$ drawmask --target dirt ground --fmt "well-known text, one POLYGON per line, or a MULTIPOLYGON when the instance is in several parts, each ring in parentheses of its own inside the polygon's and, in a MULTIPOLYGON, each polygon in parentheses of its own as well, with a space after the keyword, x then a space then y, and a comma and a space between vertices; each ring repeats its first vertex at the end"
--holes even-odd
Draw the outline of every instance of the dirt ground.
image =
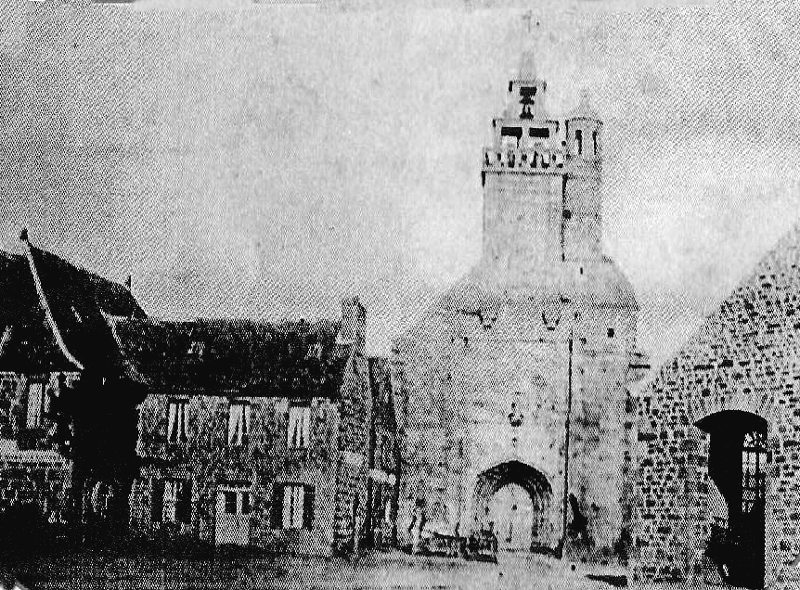
POLYGON ((377 589, 410 590, 414 589, 461 590, 478 589, 613 590, 613 586, 605 582, 589 579, 586 575, 617 576, 623 573, 620 568, 603 568, 575 565, 539 555, 502 553, 497 564, 470 562, 458 559, 411 556, 398 552, 368 554, 354 560, 300 557, 194 560, 108 557, 95 553, 74 554, 43 561, 29 561, 15 565, 16 575, 30 590, 62 589, 165 590, 204 590, 265 588, 276 589, 314 588, 319 589, 377 589))

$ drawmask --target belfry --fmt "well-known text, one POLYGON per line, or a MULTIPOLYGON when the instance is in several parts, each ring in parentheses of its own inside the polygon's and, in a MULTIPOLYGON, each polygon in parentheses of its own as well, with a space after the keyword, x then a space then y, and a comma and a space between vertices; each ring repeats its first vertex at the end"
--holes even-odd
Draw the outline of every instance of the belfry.
POLYGON ((639 378, 644 362, 636 347, 637 304, 630 284, 602 248, 602 199, 603 125, 585 95, 565 118, 551 117, 546 106, 548 86, 536 71, 533 50, 525 50, 516 77, 508 82, 505 111, 492 121, 492 144, 483 150, 480 178, 483 189, 483 253, 471 271, 443 294, 396 343, 395 358, 408 398, 408 444, 401 502, 424 507, 428 526, 445 534, 464 534, 489 527, 496 533, 501 548, 568 550, 603 551, 624 549, 630 536, 630 481, 633 411, 628 384, 639 378))

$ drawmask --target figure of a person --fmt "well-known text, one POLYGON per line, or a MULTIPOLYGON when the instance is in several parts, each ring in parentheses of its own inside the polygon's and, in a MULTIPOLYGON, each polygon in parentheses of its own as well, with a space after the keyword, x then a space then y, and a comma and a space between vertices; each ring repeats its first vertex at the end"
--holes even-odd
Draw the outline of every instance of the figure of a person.
POLYGON ((420 500, 418 500, 415 507, 411 528, 412 554, 419 554, 422 548, 422 533, 425 523, 424 503, 420 500))

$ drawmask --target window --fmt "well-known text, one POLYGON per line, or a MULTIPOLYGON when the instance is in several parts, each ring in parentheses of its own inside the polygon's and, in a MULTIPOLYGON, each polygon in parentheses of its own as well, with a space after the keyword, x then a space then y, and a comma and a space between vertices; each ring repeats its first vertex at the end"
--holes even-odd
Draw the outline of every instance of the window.
POLYGON ((228 514, 237 514, 237 493, 234 491, 224 491, 225 513, 228 514))
POLYGON ((231 403, 229 408, 228 431, 228 445, 241 445, 246 443, 249 432, 250 418, 250 405, 245 402, 237 401, 231 403))
POLYGON ((183 442, 187 441, 186 414, 186 410, 187 402, 183 400, 174 400, 169 402, 168 421, 168 442, 172 443, 183 442))
POLYGON ((597 131, 592 132, 593 148, 593 154, 597 156, 598 150, 598 136, 597 131))
POLYGON ((273 497, 271 520, 273 529, 312 529, 315 492, 312 486, 301 484, 276 484, 273 497))
POLYGON ((748 514, 755 506, 764 502, 765 494, 765 471, 767 454, 766 445, 766 437, 763 432, 753 431, 748 433, 744 436, 742 455, 742 514, 748 514))
POLYGON ((535 138, 549 138, 550 134, 549 132, 549 128, 537 128, 531 127, 529 130, 529 136, 535 138))
POLYGON ((220 490, 222 501, 222 507, 225 514, 234 515, 248 515, 251 511, 251 501, 250 492, 237 488, 228 488, 220 490))
POLYGON ((310 436, 310 406, 290 406, 288 418, 287 445, 290 448, 307 448, 310 436))
POLYGON ((191 519, 191 481, 172 479, 166 480, 154 480, 151 489, 151 518, 153 522, 168 522, 189 523, 191 519))
POLYGON ((582 154, 583 145, 582 132, 581 130, 576 130, 575 133, 575 141, 576 151, 578 155, 582 154))
POLYGON ((44 391, 44 385, 41 383, 31 383, 28 387, 27 410, 27 415, 26 424, 27 428, 39 428, 42 424, 43 415, 48 411, 47 396, 44 391))
POLYGON ((609 327, 607 330, 607 334, 608 338, 613 338, 615 335, 615 330, 613 327, 609 327))

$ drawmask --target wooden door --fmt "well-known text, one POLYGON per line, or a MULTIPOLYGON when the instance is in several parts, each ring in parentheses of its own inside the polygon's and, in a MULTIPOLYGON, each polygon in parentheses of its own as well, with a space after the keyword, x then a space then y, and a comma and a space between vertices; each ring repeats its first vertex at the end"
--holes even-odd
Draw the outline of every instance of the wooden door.
POLYGON ((217 490, 215 540, 217 545, 228 544, 245 546, 249 544, 250 530, 250 488, 225 487, 217 490))

